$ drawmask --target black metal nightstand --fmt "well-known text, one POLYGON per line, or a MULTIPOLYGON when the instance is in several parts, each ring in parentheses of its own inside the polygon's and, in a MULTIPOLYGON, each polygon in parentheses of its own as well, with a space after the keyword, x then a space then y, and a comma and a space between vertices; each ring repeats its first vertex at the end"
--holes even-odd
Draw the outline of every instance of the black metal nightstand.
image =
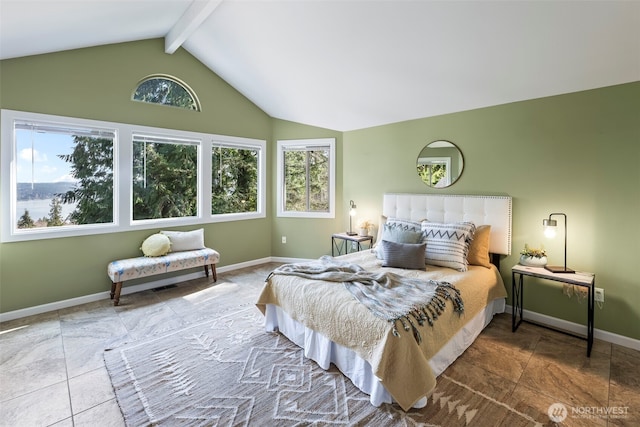
POLYGON ((337 233, 333 234, 331 238, 332 250, 332 256, 336 256, 335 254, 336 250, 338 255, 341 255, 349 253, 349 245, 355 243, 356 251, 362 251, 362 243, 368 242, 369 248, 373 245, 373 236, 369 236, 349 235, 343 232, 344 233, 337 233))
MULTIPOLYGON (((553 273, 541 267, 532 267, 519 265, 512 266, 512 332, 515 332, 520 324, 524 321, 523 316, 523 288, 524 276, 535 277, 588 288, 587 337, 570 334, 587 340, 587 357, 590 357, 591 351, 593 345, 594 321, 595 275, 591 275, 559 273, 553 273), (519 276, 517 282, 515 275, 519 276), (516 320, 519 314, 519 321, 516 320)), ((544 326, 550 329, 554 329, 547 326, 544 326)), ((565 330, 560 332, 567 333, 565 330)))

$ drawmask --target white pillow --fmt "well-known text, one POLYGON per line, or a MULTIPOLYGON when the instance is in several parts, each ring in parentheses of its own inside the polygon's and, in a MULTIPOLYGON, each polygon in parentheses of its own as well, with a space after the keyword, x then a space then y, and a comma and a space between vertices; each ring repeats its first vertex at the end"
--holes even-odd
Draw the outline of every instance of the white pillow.
POLYGON ((145 239, 142 244, 140 248, 145 256, 150 257, 154 257, 166 255, 169 251, 171 246, 169 238, 162 234, 158 233, 150 236, 145 239))
POLYGON ((421 232, 421 221, 414 221, 406 219, 396 218, 388 218, 384 224, 390 228, 394 228, 406 231, 414 231, 421 232))
POLYGON ((382 236, 384 225, 386 224, 387 218, 386 216, 382 215, 381 214, 379 225, 378 224, 377 236, 375 242, 376 245, 380 243, 382 240, 382 236))
POLYGON ((205 248, 204 241, 204 231, 203 228, 185 232, 177 231, 161 231, 162 234, 168 237, 171 243, 171 251, 174 252, 192 250, 205 248))

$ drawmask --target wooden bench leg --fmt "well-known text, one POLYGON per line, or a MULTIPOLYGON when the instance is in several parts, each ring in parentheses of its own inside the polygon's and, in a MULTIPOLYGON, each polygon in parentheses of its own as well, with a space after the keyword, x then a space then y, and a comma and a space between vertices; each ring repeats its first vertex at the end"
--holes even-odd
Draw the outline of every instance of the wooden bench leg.
MULTIPOLYGON (((214 281, 215 282, 217 282, 217 275, 216 266, 215 264, 211 264, 211 268, 214 281)), ((208 265, 204 265, 204 266, 206 277, 209 277, 209 270, 208 265)))
POLYGON ((114 301, 114 306, 118 306, 122 287, 122 282, 114 282, 112 283, 111 292, 111 297, 114 301))

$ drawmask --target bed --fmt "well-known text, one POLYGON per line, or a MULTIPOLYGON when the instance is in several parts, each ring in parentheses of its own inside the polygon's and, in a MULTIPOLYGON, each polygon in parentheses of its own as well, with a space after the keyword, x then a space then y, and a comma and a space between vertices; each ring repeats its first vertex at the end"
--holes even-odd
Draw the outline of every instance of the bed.
MULTIPOLYGON (((304 350, 304 354, 324 369, 333 364, 361 390, 370 396, 370 401, 374 406, 395 402, 405 411, 424 406, 436 383, 436 377, 467 349, 496 313, 504 312, 506 291, 497 265, 500 255, 510 255, 511 241, 511 198, 507 196, 472 196, 417 194, 384 194, 382 216, 392 223, 422 224, 424 234, 428 227, 464 223, 473 225, 472 234, 477 233, 481 225, 488 235, 484 250, 491 254, 492 263, 458 269, 428 264, 424 270, 389 267, 382 267, 386 262, 379 249, 363 251, 337 257, 336 262, 359 266, 368 274, 388 272, 407 278, 451 283, 458 291, 464 305, 464 312, 455 311, 453 300, 447 301, 443 311, 434 317, 433 324, 415 325, 416 336, 410 329, 394 328, 396 324, 375 315, 343 286, 327 281, 289 275, 270 275, 256 304, 264 314, 266 331, 278 331, 304 350)), ((427 249, 432 240, 427 239, 427 249)))

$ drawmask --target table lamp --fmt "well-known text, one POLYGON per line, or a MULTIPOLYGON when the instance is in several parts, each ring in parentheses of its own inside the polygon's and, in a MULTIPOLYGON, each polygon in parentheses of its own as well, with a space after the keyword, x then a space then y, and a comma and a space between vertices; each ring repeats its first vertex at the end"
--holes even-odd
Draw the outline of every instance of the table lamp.
POLYGON ((553 273, 575 273, 575 271, 571 269, 567 268, 567 218, 566 214, 562 213, 551 213, 548 219, 543 220, 544 233, 547 238, 554 238, 556 234, 557 221, 550 218, 552 217, 560 215, 564 216, 565 223, 564 228, 564 266, 545 266, 545 269, 553 273))
POLYGON ((352 231, 352 219, 356 214, 356 205, 353 200, 350 200, 349 221, 349 230, 346 234, 350 236, 354 236, 358 233, 352 231))

